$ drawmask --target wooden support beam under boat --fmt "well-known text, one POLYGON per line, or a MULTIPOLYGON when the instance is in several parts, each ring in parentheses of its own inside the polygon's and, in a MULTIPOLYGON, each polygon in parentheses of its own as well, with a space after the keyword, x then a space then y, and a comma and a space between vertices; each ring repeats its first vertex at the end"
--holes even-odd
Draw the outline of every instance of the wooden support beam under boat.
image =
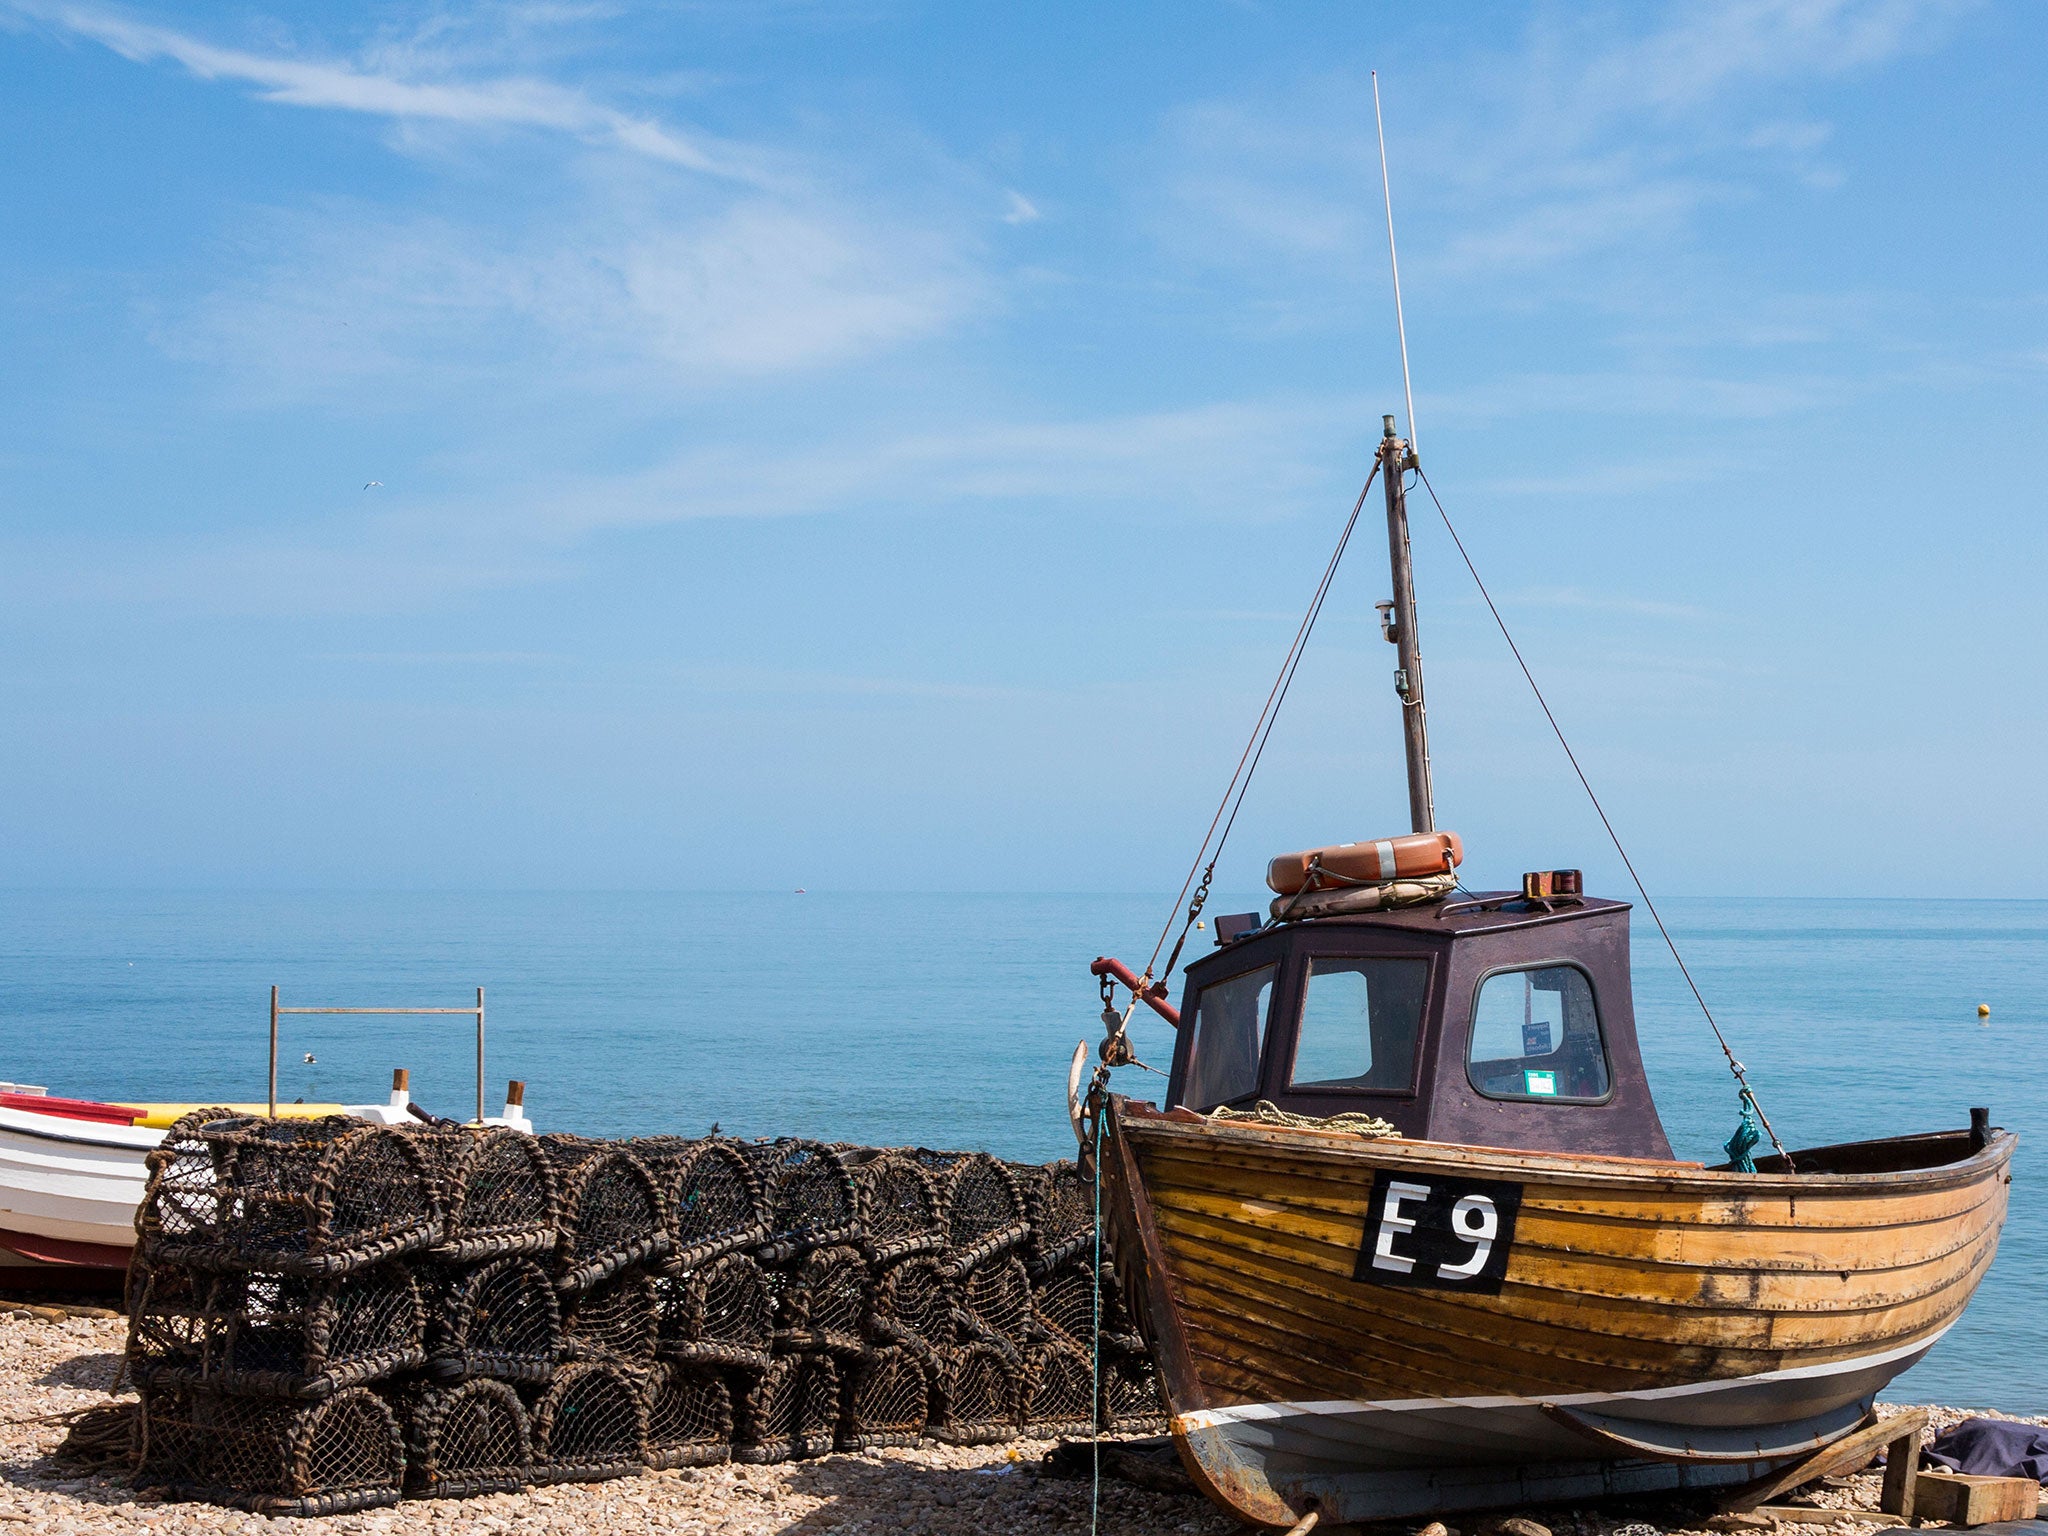
POLYGON ((1718 1502, 1722 1513, 1750 1512, 1782 1494, 1821 1478, 1862 1470, 1884 1446, 1910 1448, 1900 1453, 1907 1460, 1917 1460, 1918 1436, 1929 1420, 1926 1408, 1919 1408, 1885 1418, 1874 1418, 1858 1430, 1797 1463, 1756 1482, 1731 1491, 1718 1502))

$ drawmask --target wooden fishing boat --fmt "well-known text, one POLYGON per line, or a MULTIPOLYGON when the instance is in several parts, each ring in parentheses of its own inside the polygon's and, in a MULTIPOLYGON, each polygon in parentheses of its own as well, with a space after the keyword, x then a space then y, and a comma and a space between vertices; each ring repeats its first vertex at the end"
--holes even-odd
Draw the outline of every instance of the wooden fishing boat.
MULTIPOLYGON (((1122 1016, 1111 1006, 1094 1090, 1081 1102, 1078 1052, 1069 1098, 1085 1153, 1099 1158, 1108 1231, 1158 1366, 1172 1434, 1193 1477, 1219 1503, 1254 1525, 1363 1521, 1748 1481, 1828 1445, 1866 1422, 1878 1390, 1924 1355, 1954 1323, 1992 1262, 2007 1205, 2014 1137, 1971 1109, 1967 1127, 1757 1157, 1740 1131, 1723 1166, 1674 1161, 1643 1069, 1632 1014, 1628 904, 1583 897, 1574 871, 1533 873, 1518 892, 1453 893, 1457 839, 1435 833, 1403 481, 1413 457, 1389 418, 1377 461, 1386 492, 1396 598, 1382 608, 1399 652, 1413 832, 1443 838, 1442 868, 1423 868, 1416 845, 1275 860, 1273 913, 1218 920, 1216 949, 1189 965, 1179 1008, 1152 977, 1102 959, 1105 1000, 1118 981, 1178 1027, 1163 1109, 1107 1092, 1107 1067, 1130 1059, 1122 1016)), ((1754 1098, 1732 1053, 1746 1132, 1754 1098)))

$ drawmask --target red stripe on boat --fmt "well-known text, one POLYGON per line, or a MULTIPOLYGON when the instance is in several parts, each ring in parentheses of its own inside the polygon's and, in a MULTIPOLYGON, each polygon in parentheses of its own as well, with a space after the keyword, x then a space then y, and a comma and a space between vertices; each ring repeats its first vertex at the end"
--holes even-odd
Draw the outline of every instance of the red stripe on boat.
POLYGON ((130 1107, 51 1096, 0 1093, 0 1108, 106 1124, 133 1125, 143 1112, 130 1107))

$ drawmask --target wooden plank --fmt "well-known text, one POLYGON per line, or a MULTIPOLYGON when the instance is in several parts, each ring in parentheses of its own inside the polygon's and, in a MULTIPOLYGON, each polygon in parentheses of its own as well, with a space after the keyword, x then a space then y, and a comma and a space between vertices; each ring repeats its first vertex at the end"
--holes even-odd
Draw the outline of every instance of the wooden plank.
POLYGON ((1908 1521, 1916 1519, 1917 1469, 1920 1452, 1920 1431, 1916 1429, 1889 1442, 1886 1450, 1887 1462, 1880 1503, 1881 1509, 1908 1521))
POLYGON ((1888 1526, 1902 1526, 1909 1523, 1898 1516, 1884 1512, 1859 1509, 1837 1509, 1792 1505, 1763 1505, 1750 1512, 1755 1515, 1786 1523, 1832 1526, 1852 1523, 1888 1526))
POLYGON ((1958 1526, 1972 1526, 2001 1521, 2034 1518, 2040 1502, 2040 1485, 2030 1478, 1996 1477, 1928 1471, 1918 1475, 1914 1501, 1914 1520, 1940 1519, 1958 1526))
POLYGON ((1927 1411, 1923 1408, 1868 1423, 1843 1439, 1788 1467, 1726 1493, 1718 1503, 1723 1512, 1747 1512, 1793 1489, 1820 1478, 1860 1469, 1884 1446, 1911 1436, 1917 1451, 1917 1437, 1928 1421, 1927 1411))

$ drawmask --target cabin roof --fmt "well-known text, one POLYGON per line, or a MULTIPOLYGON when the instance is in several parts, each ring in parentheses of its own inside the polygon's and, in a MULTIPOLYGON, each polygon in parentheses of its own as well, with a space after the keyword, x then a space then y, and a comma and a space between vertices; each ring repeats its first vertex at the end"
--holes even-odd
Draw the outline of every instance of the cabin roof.
POLYGON ((1628 911, 1630 903, 1592 897, 1547 904, 1526 902, 1518 891, 1474 892, 1452 900, 1384 911, 1299 919, 1284 924, 1268 925, 1245 935, 1270 934, 1283 928, 1296 930, 1359 927, 1434 934, 1459 934, 1506 930, 1563 922, 1601 912, 1628 911))

